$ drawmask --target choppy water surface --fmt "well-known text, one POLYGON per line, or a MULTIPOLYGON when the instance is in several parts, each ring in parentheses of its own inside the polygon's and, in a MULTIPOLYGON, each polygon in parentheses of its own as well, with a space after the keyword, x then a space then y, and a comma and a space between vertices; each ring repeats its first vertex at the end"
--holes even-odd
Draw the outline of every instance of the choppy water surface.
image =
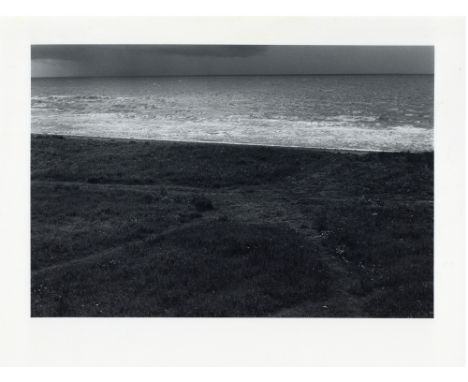
POLYGON ((433 76, 324 76, 272 77, 201 77, 32 79, 32 133, 122 138, 241 143, 363 150, 396 151, 425 151, 433 149, 433 76))

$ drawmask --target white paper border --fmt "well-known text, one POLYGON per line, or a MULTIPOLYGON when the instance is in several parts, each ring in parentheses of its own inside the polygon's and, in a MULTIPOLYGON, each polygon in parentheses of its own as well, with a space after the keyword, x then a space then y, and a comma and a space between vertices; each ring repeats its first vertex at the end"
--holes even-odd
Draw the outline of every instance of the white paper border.
POLYGON ((465 173, 464 99, 465 66, 464 21, 460 18, 280 18, 217 17, 213 18, 24 18, 2 19, 0 25, 0 73, 1 77, 0 122, 1 203, 0 208, 0 363, 19 365, 223 365, 309 365, 313 366, 442 365, 460 365, 464 360, 464 293, 465 173), (30 44, 70 44, 162 44, 369 45, 435 45, 435 59, 435 315, 434 319, 139 319, 134 318, 88 319, 33 319, 29 317, 30 213, 30 44))

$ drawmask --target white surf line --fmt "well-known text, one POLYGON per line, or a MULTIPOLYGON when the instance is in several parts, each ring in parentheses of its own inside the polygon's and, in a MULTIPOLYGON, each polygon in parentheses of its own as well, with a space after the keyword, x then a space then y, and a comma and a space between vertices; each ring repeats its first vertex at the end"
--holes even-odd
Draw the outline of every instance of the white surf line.
POLYGON ((345 148, 347 147, 339 148, 331 148, 315 146, 288 145, 274 144, 252 143, 233 142, 221 141, 188 140, 177 140, 153 138, 127 137, 102 136, 80 135, 49 133, 32 133, 32 135, 43 136, 64 136, 73 138, 108 139, 127 141, 133 140, 138 141, 152 141, 157 142, 180 143, 194 143, 213 144, 236 145, 249 146, 272 147, 289 148, 308 149, 328 151, 337 151, 363 153, 377 153, 381 152, 388 153, 404 153, 408 152, 413 153, 429 153, 434 151, 432 150, 425 150, 417 151, 405 150, 395 151, 389 150, 367 149, 345 148))

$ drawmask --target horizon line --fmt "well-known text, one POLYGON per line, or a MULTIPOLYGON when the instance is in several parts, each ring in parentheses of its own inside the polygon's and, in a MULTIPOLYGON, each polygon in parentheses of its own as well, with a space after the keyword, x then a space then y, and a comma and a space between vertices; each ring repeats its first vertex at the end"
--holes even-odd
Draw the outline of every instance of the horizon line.
POLYGON ((129 75, 125 76, 111 75, 83 76, 43 76, 29 77, 32 79, 79 79, 102 78, 163 78, 186 77, 296 77, 319 76, 410 76, 414 75, 429 76, 434 76, 434 73, 311 73, 307 74, 213 74, 198 74, 164 75, 129 75))

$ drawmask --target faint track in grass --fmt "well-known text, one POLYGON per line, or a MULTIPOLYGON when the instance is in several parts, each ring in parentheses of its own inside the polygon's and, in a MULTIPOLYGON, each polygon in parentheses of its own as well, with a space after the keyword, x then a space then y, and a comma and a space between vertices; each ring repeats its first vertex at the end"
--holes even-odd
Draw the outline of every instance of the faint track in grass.
MULTIPOLYGON (((229 187, 214 188, 190 186, 159 184, 139 184, 117 183, 97 183, 70 181, 44 180, 39 180, 33 179, 30 184, 61 186, 77 186, 81 189, 98 190, 106 191, 111 190, 137 192, 152 192, 164 189, 168 191, 185 192, 202 192, 208 194, 225 194, 238 193, 242 186, 238 187, 229 187)), ((322 196, 313 196, 307 195, 306 200, 312 202, 320 202, 324 201, 335 202, 341 202, 360 201, 361 196, 338 197, 322 196)), ((387 196, 380 198, 387 203, 408 204, 406 203, 427 204, 434 204, 433 199, 414 199, 410 198, 406 199, 396 198, 391 198, 387 196)), ((255 193, 268 192, 270 193, 275 190, 269 188, 264 188, 260 186, 251 186, 255 193)), ((304 194, 303 192, 297 194, 304 194)))
MULTIPOLYGON (((150 234, 145 237, 83 257, 31 271, 32 277, 42 277, 51 272, 67 270, 75 266, 90 265, 115 257, 124 255, 128 245, 155 242, 169 235, 176 234, 190 228, 199 227, 215 221, 219 213, 226 213, 234 219, 244 217, 246 223, 260 221, 270 224, 285 223, 297 231, 302 231, 299 226, 302 221, 301 206, 292 204, 291 201, 305 201, 311 204, 317 203, 362 202, 361 196, 339 197, 332 195, 311 195, 309 191, 301 191, 291 190, 287 193, 273 184, 270 189, 262 185, 213 188, 160 184, 93 183, 70 181, 42 180, 32 180, 32 185, 57 186, 78 186, 80 190, 93 192, 114 191, 145 193, 159 192, 163 189, 169 192, 193 194, 202 193, 212 196, 215 201, 219 200, 219 209, 216 213, 208 212, 201 218, 169 228, 157 234, 150 234), (280 205, 284 213, 277 216, 262 217, 262 211, 277 211, 280 205), (248 187, 252 192, 242 192, 244 187, 248 187), (222 202, 226 197, 227 203, 222 202)), ((365 317, 364 306, 370 296, 358 296, 350 292, 353 285, 359 278, 350 266, 339 257, 328 251, 319 251, 320 259, 333 275, 330 287, 330 300, 306 301, 270 314, 274 316, 293 317, 365 317)), ((413 199, 410 195, 407 199, 402 195, 395 196, 381 195, 372 195, 372 199, 364 200, 366 206, 384 209, 397 204, 410 204, 433 205, 433 199, 413 199), (374 204, 383 201, 383 205, 374 204)), ((307 240, 321 244, 323 239, 314 228, 309 228, 305 230, 307 240)))
POLYGON ((202 188, 186 186, 178 186, 158 184, 138 184, 116 183, 93 183, 87 182, 67 181, 45 180, 36 180, 32 179, 31 184, 59 186, 70 187, 77 186, 81 189, 100 190, 106 191, 111 190, 138 192, 149 192, 160 191, 161 189, 179 191, 198 191, 202 188))
POLYGON ((169 228, 157 234, 151 234, 144 238, 129 241, 124 244, 114 247, 86 256, 60 263, 44 267, 31 272, 31 276, 34 277, 41 276, 52 271, 62 270, 76 265, 91 264, 121 254, 120 252, 126 250, 127 245, 132 245, 144 243, 154 242, 165 238, 166 236, 195 227, 202 226, 208 222, 211 222, 215 220, 214 218, 202 217, 194 221, 184 223, 176 227, 169 228))

